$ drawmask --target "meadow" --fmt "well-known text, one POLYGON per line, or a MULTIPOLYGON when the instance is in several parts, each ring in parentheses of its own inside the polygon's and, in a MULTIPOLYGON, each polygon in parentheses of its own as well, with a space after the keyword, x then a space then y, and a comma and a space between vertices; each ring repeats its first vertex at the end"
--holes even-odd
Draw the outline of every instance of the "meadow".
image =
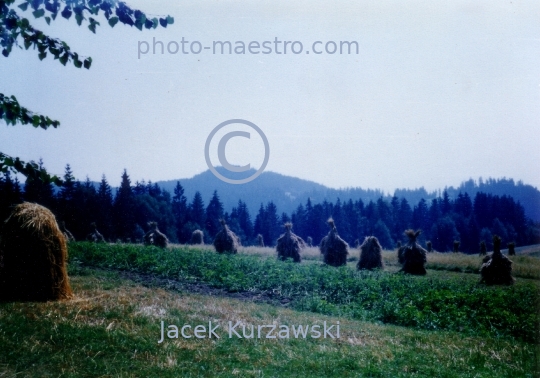
POLYGON ((385 271, 355 272, 358 250, 352 250, 347 267, 330 268, 321 264, 318 248, 304 250, 302 264, 277 261, 272 248, 244 247, 235 255, 219 255, 210 247, 173 246, 166 250, 127 244, 71 243, 69 247, 69 272, 76 298, 67 301, 40 303, 0 303, 0 377, 70 377, 91 376, 112 377, 167 376, 312 377, 341 376, 384 377, 392 376, 453 377, 535 377, 540 374, 539 357, 540 262, 534 248, 512 257, 516 282, 512 287, 488 287, 478 284, 480 256, 432 253, 428 255, 428 274, 422 278, 399 274, 395 251, 384 251, 385 271), (204 339, 198 340, 181 338, 158 343, 161 319, 171 324, 219 322, 226 328, 227 321, 239 321, 245 324, 318 324, 341 321, 341 339, 204 339))

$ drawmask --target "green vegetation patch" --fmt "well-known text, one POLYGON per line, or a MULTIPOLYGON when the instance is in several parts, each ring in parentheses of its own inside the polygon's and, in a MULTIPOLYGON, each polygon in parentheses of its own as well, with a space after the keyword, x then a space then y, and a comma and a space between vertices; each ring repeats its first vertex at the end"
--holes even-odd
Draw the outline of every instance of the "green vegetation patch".
POLYGON ((431 330, 452 330, 471 334, 495 336, 511 336, 517 339, 535 343, 539 341, 539 324, 540 292, 538 286, 530 282, 519 282, 509 287, 488 287, 457 277, 440 279, 434 276, 416 277, 384 272, 357 272, 349 267, 334 268, 315 264, 298 264, 244 255, 220 255, 212 251, 183 247, 165 250, 152 247, 82 243, 71 243, 70 248, 70 262, 80 262, 93 266, 125 270, 190 282, 201 282, 233 292, 238 291, 262 292, 292 300, 291 305, 295 309, 312 311, 325 314, 431 330))
POLYGON ((222 297, 174 292, 157 288, 148 288, 120 278, 113 272, 86 268, 72 272, 71 281, 75 296, 72 300, 40 303, 0 303, 0 376, 13 377, 229 377, 357 377, 538 377, 538 352, 535 345, 514 340, 494 337, 466 336, 452 331, 427 331, 333 317, 222 297), (334 324, 340 320, 342 336, 338 339, 250 339, 228 338, 223 332, 220 339, 167 339, 158 345, 160 324, 207 324, 209 320, 226 328, 227 322, 240 320, 247 324, 320 324, 325 321, 334 324))

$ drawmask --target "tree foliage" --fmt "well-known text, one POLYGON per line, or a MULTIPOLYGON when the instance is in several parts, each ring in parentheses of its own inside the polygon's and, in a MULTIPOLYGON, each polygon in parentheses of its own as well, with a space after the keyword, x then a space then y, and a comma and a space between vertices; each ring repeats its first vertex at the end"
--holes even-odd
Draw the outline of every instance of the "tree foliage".
MULTIPOLYGON (((30 12, 35 19, 44 18, 48 25, 59 16, 69 20, 73 17, 79 26, 86 22, 89 30, 96 34, 96 27, 101 24, 95 19, 100 13, 104 15, 109 24, 112 28, 119 22, 140 29, 155 29, 159 26, 166 27, 175 21, 171 16, 159 17, 150 17, 140 10, 130 8, 125 2, 116 0, 27 0, 15 5, 15 0, 0 0, 0 47, 2 51, 2 56, 9 57, 14 47, 37 50, 39 60, 45 59, 49 54, 65 66, 70 62, 77 68, 83 67, 89 70, 92 64, 92 58, 82 56, 72 50, 66 42, 48 35, 32 26, 28 18, 24 17, 25 12, 30 12)), ((58 128, 60 122, 43 115, 37 114, 20 105, 15 96, 11 96, 0 93, 0 118, 8 125, 22 124, 45 129, 51 127, 58 128)), ((41 167, 33 161, 25 162, 16 157, 12 157, 0 152, 0 172, 5 173, 9 171, 21 173, 31 180, 40 180, 46 183, 53 182, 60 185, 62 180, 56 176, 51 176, 41 167)))

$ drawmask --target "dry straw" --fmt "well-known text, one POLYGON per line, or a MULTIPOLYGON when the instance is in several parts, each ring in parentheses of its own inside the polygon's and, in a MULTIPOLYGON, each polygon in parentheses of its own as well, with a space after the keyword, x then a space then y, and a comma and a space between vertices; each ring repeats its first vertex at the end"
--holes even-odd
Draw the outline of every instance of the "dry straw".
POLYGON ((480 253, 478 253, 482 256, 485 256, 487 253, 487 249, 486 244, 484 240, 483 239, 480 243, 480 253))
POLYGON ((194 230, 191 236, 190 244, 195 245, 204 245, 204 235, 203 231, 196 229, 198 230, 194 230))
POLYGON ((76 240, 70 231, 66 229, 65 223, 66 222, 62 221, 58 223, 61 231, 63 233, 65 237, 67 242, 72 242, 76 240))
POLYGON ((258 234, 257 237, 257 246, 260 247, 265 247, 263 236, 260 234, 258 234))
POLYGON ((453 243, 453 253, 457 253, 459 252, 460 242, 460 241, 455 240, 453 243))
POLYGON ((514 256, 516 255, 515 250, 515 242, 511 242, 507 244, 508 250, 508 255, 510 256, 514 256))
POLYGON ((426 273, 425 265, 427 261, 426 256, 427 251, 420 246, 417 241, 417 237, 421 234, 421 230, 415 231, 411 229, 405 231, 405 235, 409 238, 408 243, 398 250, 398 259, 402 267, 401 271, 409 274, 420 275, 425 275, 426 273))
POLYGON ((156 222, 148 222, 148 226, 150 227, 150 231, 147 232, 144 236, 144 245, 153 245, 162 248, 167 248, 168 244, 168 239, 165 234, 164 234, 159 231, 158 226, 156 222))
POLYGON ((320 250, 323 256, 324 263, 328 264, 328 265, 337 267, 339 266, 346 265, 346 263, 348 252, 348 244, 344 240, 339 237, 334 221, 331 217, 327 222, 330 228, 329 233, 322 240, 320 246, 320 250))
POLYGON ((301 262, 301 258, 300 253, 306 245, 302 238, 292 233, 292 223, 285 223, 284 226, 286 230, 278 239, 276 248, 278 256, 278 259, 283 260, 290 258, 297 263, 301 262))
POLYGON ((481 278, 480 282, 489 285, 509 285, 513 284, 515 280, 512 276, 512 261, 502 254, 500 249, 501 239, 498 235, 493 235, 493 247, 494 249, 492 254, 487 256, 483 259, 483 263, 480 269, 481 278))
POLYGON ((360 247, 360 256, 359 260, 357 264, 357 269, 360 270, 365 269, 369 270, 376 269, 384 269, 384 265, 382 255, 382 248, 377 238, 373 236, 369 236, 364 239, 364 241, 360 247))
POLYGON ((229 229, 224 219, 220 220, 222 225, 222 229, 217 233, 213 243, 215 248, 218 253, 222 253, 226 252, 236 254, 240 245, 240 241, 236 234, 229 229))
POLYGON ((2 233, 0 237, 0 260, 3 264, 0 270, 0 299, 10 301, 41 301, 65 299, 73 296, 66 270, 67 248, 66 238, 60 229, 52 212, 41 205, 26 202, 15 206, 9 218, 5 221, 2 233))
POLYGON ((104 242, 105 242, 105 240, 103 236, 97 229, 96 222, 95 224, 94 222, 90 224, 92 231, 88 236, 87 234, 87 240, 95 243, 104 242))

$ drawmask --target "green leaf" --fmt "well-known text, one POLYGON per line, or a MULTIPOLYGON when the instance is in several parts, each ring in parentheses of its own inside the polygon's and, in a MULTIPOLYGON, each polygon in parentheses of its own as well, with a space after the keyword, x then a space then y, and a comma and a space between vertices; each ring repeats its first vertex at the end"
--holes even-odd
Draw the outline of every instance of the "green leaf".
POLYGON ((83 20, 84 20, 84 15, 83 17, 82 13, 76 13, 75 17, 76 19, 76 21, 79 26, 81 25, 83 20))
POLYGON ((168 17, 166 19, 168 24, 171 25, 174 23, 174 18, 170 16, 166 16, 168 17))
POLYGON ((118 17, 111 17, 108 22, 111 27, 113 27, 117 24, 119 20, 118 17))
POLYGON ((92 59, 91 57, 84 59, 84 68, 89 69, 92 63, 92 59))
POLYGON ((47 53, 46 52, 42 52, 38 54, 39 59, 42 60, 47 56, 47 53))
POLYGON ((66 53, 62 55, 59 59, 60 62, 65 66, 69 58, 69 55, 66 51, 66 53))
POLYGON ((21 10, 26 11, 28 7, 29 3, 28 2, 24 2, 26 3, 23 3, 18 6, 21 10))
POLYGON ((50 25, 51 17, 47 17, 49 16, 45 17, 45 19, 48 25, 50 25))
POLYGON ((43 9, 38 9, 31 13, 33 14, 35 18, 39 18, 43 16, 45 14, 45 10, 43 9))

